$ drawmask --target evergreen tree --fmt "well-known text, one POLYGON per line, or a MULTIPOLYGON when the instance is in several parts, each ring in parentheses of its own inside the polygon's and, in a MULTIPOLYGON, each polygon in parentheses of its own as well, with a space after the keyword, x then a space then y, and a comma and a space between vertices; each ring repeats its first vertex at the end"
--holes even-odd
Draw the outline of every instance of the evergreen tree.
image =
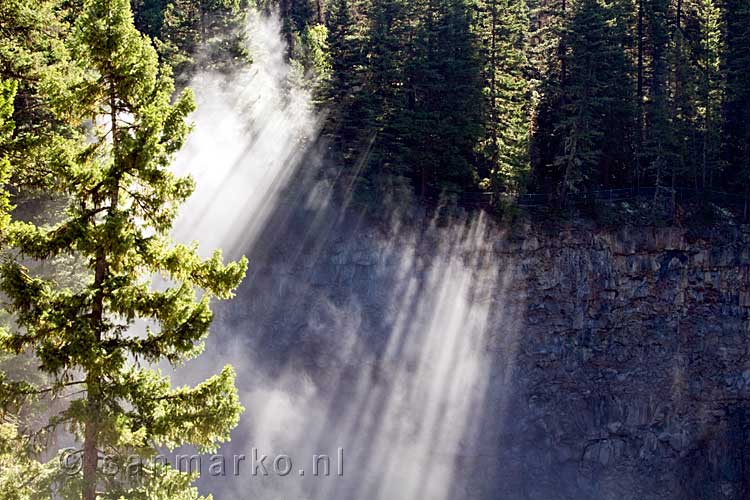
POLYGON ((173 68, 180 83, 186 83, 197 69, 206 68, 226 71, 247 60, 248 56, 245 46, 244 26, 249 0, 137 0, 133 2, 136 24, 139 30, 153 37, 160 56, 173 68))
POLYGON ((70 15, 61 2, 54 0, 2 0, 0 6, 0 80, 13 81, 16 89, 13 111, 14 130, 0 150, 0 156, 5 155, 15 164, 24 165, 24 169, 15 171, 13 183, 17 189, 34 190, 52 190, 57 181, 54 172, 72 162, 75 149, 70 145, 78 139, 68 125, 68 107, 60 104, 70 99, 69 90, 80 76, 76 67, 71 62, 65 43, 70 34, 70 27, 66 20, 70 15))
POLYGON ((205 32, 205 28, 202 23, 203 17, 200 2, 189 0, 177 0, 166 4, 162 16, 162 23, 160 27, 157 45, 159 52, 175 71, 177 75, 183 75, 186 81, 190 77, 194 69, 195 62, 194 57, 198 54, 205 32))
POLYGON ((409 175, 412 165, 404 161, 404 143, 405 139, 404 122, 406 110, 406 66, 409 60, 408 48, 404 42, 407 38, 410 25, 408 3, 403 0, 382 0, 372 4, 367 35, 367 66, 363 84, 363 91, 359 94, 360 104, 366 111, 363 122, 359 124, 364 134, 360 148, 371 142, 370 153, 357 174, 361 179, 360 186, 369 197, 380 198, 386 193, 380 191, 389 187, 395 178, 400 182, 409 175))
POLYGON ((530 100, 529 63, 527 59, 527 41, 529 21, 525 0, 490 0, 479 3, 478 29, 484 52, 484 92, 485 96, 483 154, 488 163, 489 187, 493 192, 508 191, 520 192, 525 186, 529 168, 529 130, 530 100))
POLYGON ((530 155, 532 166, 531 188, 538 191, 552 192, 557 189, 561 175, 555 160, 563 145, 562 131, 555 127, 559 121, 563 95, 563 71, 567 48, 562 40, 566 37, 568 6, 567 0, 536 2, 531 11, 531 22, 529 51, 534 92, 538 95, 532 105, 532 132, 530 140, 530 155))
POLYGON ((610 53, 609 86, 612 105, 607 111, 603 124, 606 136, 603 161, 600 167, 599 180, 603 188, 613 188, 632 185, 635 176, 634 172, 638 127, 637 111, 638 113, 636 72, 633 54, 636 49, 635 36, 636 17, 631 0, 612 0, 606 4, 611 16, 608 24, 610 28, 609 37, 610 53))
MULTIPOLYGON (((31 456, 31 451, 18 434, 18 414, 24 398, 17 390, 12 395, 1 389, 7 384, 5 356, 0 350, 0 495, 3 499, 14 500, 28 500, 40 483, 49 479, 53 472, 52 468, 46 467, 31 456), (6 413, 9 409, 13 413, 6 413)), ((15 125, 12 119, 13 103, 17 89, 17 82, 0 80, 0 149, 7 147, 11 139, 15 125)), ((9 193, 3 189, 0 193, 0 234, 4 234, 10 222, 9 212, 11 208, 9 193)), ((0 186, 7 183, 11 176, 11 164, 6 155, 0 158, 0 186)))
POLYGON ((134 15, 135 26, 143 33, 148 35, 154 38, 158 38, 160 34, 160 30, 164 20, 164 12, 171 0, 131 0, 131 4, 134 15))
POLYGON ((328 32, 328 42, 331 64, 331 77, 326 93, 328 98, 327 105, 331 107, 332 114, 328 126, 328 133, 333 134, 337 141, 337 146, 345 155, 345 162, 350 163, 356 145, 362 138, 363 124, 368 122, 368 111, 363 94, 364 85, 368 66, 366 45, 367 29, 363 22, 360 11, 363 7, 362 2, 347 0, 336 0, 331 7, 327 20, 328 32))
POLYGON ((412 5, 418 9, 412 17, 417 20, 412 53, 407 56, 406 77, 406 112, 399 117, 405 155, 403 161, 413 169, 411 173, 420 195, 459 193, 476 185, 476 162, 475 151, 481 135, 481 61, 478 55, 467 4, 462 0, 430 0, 412 5))
MULTIPOLYGON (((13 248, 0 269, 1 285, 18 328, 2 333, 0 348, 13 352, 32 351, 39 360, 40 370, 53 380, 52 386, 35 390, 71 399, 70 404, 49 422, 54 426, 65 424, 82 443, 82 476, 67 478, 66 487, 85 500, 93 500, 100 494, 110 498, 143 496, 194 499, 198 495, 190 485, 191 477, 149 461, 158 448, 193 444, 201 450, 213 450, 228 437, 241 412, 231 367, 196 387, 172 389, 168 378, 148 366, 163 360, 177 365, 199 354, 211 321, 210 298, 228 298, 245 273, 246 261, 224 265, 218 253, 205 262, 198 257, 196 247, 174 244, 167 237, 178 208, 194 188, 190 178, 178 178, 168 170, 172 155, 181 147, 189 128, 184 119, 194 106, 188 93, 171 103, 173 88, 168 68, 158 65, 156 53, 147 38, 136 32, 128 0, 88 0, 76 23, 75 52, 86 77, 76 87, 78 97, 65 104, 80 118, 96 117, 96 137, 78 157, 77 165, 56 172, 61 189, 71 198, 64 220, 51 227, 13 221, 5 223, 0 238, 5 248, 13 248), (68 252, 83 258, 87 279, 79 287, 63 287, 55 280, 35 275, 11 255, 45 261, 68 252), (102 453, 119 466, 117 474, 105 474, 100 463, 102 453), (151 322, 144 336, 130 329, 137 318, 151 322), (152 281, 159 274, 172 285, 160 291, 152 281), (128 467, 134 454, 145 461, 136 468, 128 467), (195 288, 203 291, 197 299, 195 288)), ((1 391, 5 396, 28 390, 28 383, 4 383, 1 391)))
POLYGON ((668 2, 664 0, 655 0, 649 3, 646 15, 648 24, 648 50, 650 58, 650 73, 645 111, 646 122, 645 129, 645 137, 643 153, 644 159, 642 163, 649 176, 649 182, 658 188, 663 186, 667 168, 670 163, 675 160, 673 145, 674 139, 673 122, 670 110, 668 84, 668 62, 669 36, 667 20, 668 12, 668 2))
POLYGON ((563 146, 555 161, 562 174, 559 186, 559 197, 564 203, 569 193, 581 193, 609 183, 614 164, 625 161, 626 152, 616 150, 616 146, 627 146, 633 116, 630 111, 633 101, 628 60, 626 56, 626 21, 616 4, 606 4, 596 0, 581 0, 575 4, 565 42, 570 51, 566 61, 567 73, 563 89, 561 115, 556 127, 563 137, 563 146))
POLYGON ((726 27, 723 65, 726 76, 726 97, 723 107, 722 154, 725 165, 725 183, 744 195, 746 199, 744 213, 746 220, 750 215, 750 82, 747 76, 747 69, 750 65, 750 0, 729 0, 725 3, 724 22, 726 27))
POLYGON ((264 11, 269 12, 277 7, 282 20, 282 33, 286 41, 287 47, 287 59, 292 59, 300 54, 304 49, 300 46, 303 42, 302 35, 307 31, 309 27, 315 24, 323 24, 323 7, 320 0, 278 0, 278 2, 271 0, 258 1, 258 7, 262 8, 264 11))
POLYGON ((675 7, 674 20, 672 24, 669 62, 670 66, 670 85, 671 89, 670 104, 670 112, 674 136, 672 161, 669 162, 671 209, 674 215, 677 203, 677 189, 691 182, 696 182, 698 178, 700 151, 696 146, 700 143, 700 136, 694 132, 699 129, 697 104, 699 99, 697 85, 699 76, 694 68, 694 37, 690 34, 693 17, 688 9, 689 5, 685 0, 678 0, 675 7))
MULTIPOLYGON (((6 148, 11 138, 16 125, 12 119, 13 109, 13 104, 17 89, 17 83, 13 81, 8 81, 0 80, 0 153, 6 148)), ((10 219, 8 214, 11 208, 9 194, 4 190, 0 192, 0 231, 3 231, 7 226, 10 219)), ((0 186, 5 185, 10 180, 11 172, 11 165, 7 155, 0 155, 0 186)))
POLYGON ((401 189, 411 182, 423 196, 447 191, 456 192, 476 186, 476 150, 481 132, 481 62, 478 56, 467 3, 462 0, 428 0, 416 2, 385 0, 370 3, 339 0, 328 9, 329 41, 333 71, 329 94, 334 111, 329 126, 347 154, 356 177, 361 180, 359 192, 373 199, 383 199, 379 189, 401 189), (351 161, 363 153, 364 161, 351 161))
POLYGON ((356 56, 358 49, 355 39, 356 27, 352 10, 349 0, 336 0, 333 5, 332 10, 327 20, 328 34, 328 41, 332 62, 332 78, 329 88, 329 96, 334 101, 345 98, 351 91, 353 79, 357 72, 356 67, 359 61, 356 56))
POLYGON ((644 114, 645 92, 645 0, 636 0, 637 4, 636 25, 636 102, 635 110, 636 114, 636 138, 634 146, 634 174, 633 179, 635 188, 639 190, 643 171, 643 166, 642 164, 644 148, 645 120, 644 114))
POLYGON ((724 98, 723 93, 723 76, 721 68, 722 40, 721 27, 721 11, 714 0, 700 0, 698 7, 698 13, 700 25, 700 40, 698 56, 699 86, 697 105, 699 109, 700 121, 698 125, 700 132, 700 167, 696 185, 702 189, 712 188, 720 166, 721 128, 717 126, 720 122, 721 104, 724 98))

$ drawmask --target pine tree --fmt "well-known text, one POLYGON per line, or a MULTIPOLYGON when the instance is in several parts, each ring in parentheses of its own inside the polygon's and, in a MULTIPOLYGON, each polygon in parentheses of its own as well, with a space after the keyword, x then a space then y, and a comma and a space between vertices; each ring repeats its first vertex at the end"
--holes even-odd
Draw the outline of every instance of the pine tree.
MULTIPOLYGON (((148 39, 136 32, 128 0, 88 0, 76 24, 74 43, 78 63, 85 71, 85 79, 76 86, 78 95, 66 105, 81 118, 96 117, 96 137, 79 156, 76 166, 56 172, 60 187, 71 200, 64 219, 52 228, 12 220, 2 229, 1 240, 5 248, 13 248, 0 269, 1 285, 18 328, 2 334, 0 348, 18 353, 31 350, 39 360, 40 369, 55 382, 49 387, 38 389, 71 400, 69 405, 49 423, 70 428, 82 443, 82 476, 66 480, 66 487, 85 500, 94 500, 100 492, 108 497, 135 497, 149 492, 152 497, 197 498, 190 484, 191 477, 149 461, 159 447, 175 447, 190 443, 202 450, 212 450, 228 438, 242 411, 230 367, 195 388, 172 388, 168 378, 149 366, 163 360, 177 365, 198 355, 211 323, 210 298, 229 298, 245 273, 246 261, 224 265, 218 252, 208 261, 200 259, 195 247, 171 243, 168 234, 180 203, 193 191, 190 178, 179 178, 169 171, 170 158, 182 145, 189 129, 185 119, 194 106, 189 93, 171 102, 173 87, 168 68, 158 65, 157 56, 148 39), (78 255, 85 263, 85 281, 76 287, 64 287, 53 279, 37 276, 11 255, 44 261, 66 253, 78 255), (119 474, 105 474, 100 465, 101 452, 119 466, 119 474), (150 321, 145 335, 139 335, 130 328, 137 318, 150 321), (163 276, 171 286, 164 289, 155 288, 154 276, 163 276), (145 460, 136 470, 128 466, 133 455, 145 460)), ((3 394, 25 389, 28 385, 2 384, 3 394)))
POLYGON ((131 5, 134 15, 135 25, 139 31, 154 38, 158 38, 160 34, 160 30, 164 20, 164 12, 171 0, 131 0, 131 5))
POLYGON ((650 66, 647 97, 645 108, 645 124, 643 158, 644 169, 648 174, 650 183, 659 188, 664 185, 667 168, 674 159, 674 136, 673 123, 669 100, 668 55, 670 42, 667 22, 668 10, 668 2, 664 0, 656 0, 649 3, 646 14, 648 25, 648 49, 650 60, 650 66))
POLYGON ((360 94, 361 104, 366 110, 365 121, 359 124, 364 131, 364 142, 372 141, 371 153, 364 168, 358 174, 366 178, 369 182, 362 185, 374 196, 380 197, 384 194, 378 191, 391 183, 394 177, 400 181, 408 175, 412 165, 404 159, 404 142, 407 138, 404 123, 407 96, 406 79, 406 68, 410 58, 405 41, 409 35, 409 15, 408 4, 403 0, 382 0, 372 4, 367 35, 367 65, 362 94, 360 94))
POLYGON ((722 154, 725 165, 725 183, 745 196, 744 218, 750 218, 750 83, 747 76, 747 69, 750 65, 750 0, 729 0, 725 3, 724 20, 726 28, 723 65, 726 76, 726 98, 723 106, 722 147, 722 154))
POLYGON ((171 65, 180 83, 186 83, 197 69, 207 68, 223 71, 229 71, 249 58, 245 45, 244 25, 249 0, 144 0, 136 3, 136 25, 143 32, 154 38, 160 56, 171 65))
POLYGON ((635 175, 635 160, 638 128, 638 119, 636 115, 638 111, 637 99, 636 64, 633 59, 633 54, 636 49, 635 39, 636 17, 631 0, 612 0, 606 4, 610 14, 609 26, 610 64, 609 74, 610 82, 609 86, 612 106, 607 110, 604 121, 604 129, 606 133, 603 162, 600 166, 599 180, 603 188, 611 188, 632 185, 635 175))
POLYGON ((194 58, 200 49, 204 30, 201 24, 203 18, 199 3, 191 0, 177 0, 166 5, 162 15, 163 20, 159 30, 159 36, 157 46, 161 55, 171 66, 177 75, 183 75, 187 81, 194 70, 195 62, 194 58))
POLYGON ((69 89, 80 76, 79 71, 71 62, 65 41, 69 37, 71 28, 66 20, 70 13, 59 0, 27 0, 23 1, 7 0, 0 3, 0 80, 13 81, 17 89, 14 101, 13 120, 15 126, 12 136, 7 139, 0 154, 8 157, 14 164, 24 165, 24 169, 15 171, 13 181, 16 188, 26 190, 53 190, 56 183, 55 170, 69 164, 75 151, 71 146, 78 139, 68 125, 68 106, 60 105, 70 98, 69 89))
POLYGON ((328 40, 332 61, 332 80, 329 87, 329 94, 332 100, 344 98, 351 90, 352 85, 351 80, 356 71, 355 67, 357 60, 355 56, 357 49, 354 39, 354 34, 356 29, 349 0, 336 0, 332 6, 332 10, 327 20, 328 34, 328 40))
POLYGON ((345 162, 349 163, 360 140, 364 123, 368 122, 368 110, 363 97, 363 91, 368 65, 366 44, 367 30, 358 12, 363 6, 361 2, 346 0, 338 0, 330 7, 327 20, 328 32, 328 42, 331 64, 331 77, 326 91, 327 105, 332 109, 327 132, 336 138, 338 147, 346 156, 345 162))
POLYGON ((441 114, 441 135, 437 144, 447 146, 445 153, 440 155, 437 172, 439 180, 437 188, 440 192, 453 190, 459 192, 476 189, 477 182, 476 161, 476 151, 482 135, 482 64, 478 53, 476 40, 471 28, 471 17, 467 0, 448 0, 445 9, 446 38, 438 41, 438 57, 440 71, 444 76, 446 84, 439 107, 441 114))
MULTIPOLYGON (((7 155, 2 154, 10 141, 15 128, 15 124, 12 118, 13 110, 13 104, 17 90, 17 83, 13 81, 8 81, 0 80, 0 186, 5 185, 10 180, 11 172, 11 165, 7 155)), ((0 233, 6 228, 10 220, 10 218, 8 214, 11 208, 9 194, 4 190, 0 192, 0 233)))
POLYGON ((699 180, 696 184, 702 189, 712 188, 720 166, 721 128, 716 125, 720 123, 721 104, 724 98, 723 93, 723 76, 721 67, 722 41, 721 11, 714 0, 701 0, 698 6, 698 13, 700 25, 700 41, 698 57, 699 84, 698 103, 700 118, 699 128, 701 137, 699 180))
POLYGON ((282 20, 282 33, 285 39, 287 47, 287 59, 291 60, 301 55, 304 51, 303 42, 303 36, 308 30, 312 26, 316 24, 323 24, 323 6, 320 0, 279 0, 277 3, 272 0, 266 0, 257 2, 267 13, 278 5, 278 9, 282 20))
POLYGON ((622 12, 616 5, 602 3, 598 0, 582 0, 575 4, 565 42, 570 51, 566 61, 567 75, 563 87, 561 117, 556 126, 563 139, 563 146, 555 161, 562 171, 558 195, 564 203, 570 193, 576 194, 590 191, 603 184, 608 184, 613 164, 623 160, 627 154, 615 148, 627 146, 629 135, 628 127, 634 123, 630 110, 633 100, 629 67, 625 43, 627 31, 622 12))
MULTIPOLYGON (((34 491, 34 483, 46 479, 51 471, 32 457, 29 449, 18 436, 18 425, 14 423, 13 416, 4 412, 9 409, 16 410, 22 398, 15 394, 7 394, 2 388, 7 385, 3 354, 0 350, 0 413, 0 495, 3 499, 14 500, 27 500, 34 491), (34 477, 34 482, 28 479, 34 477)), ((0 80, 0 150, 6 148, 11 140, 15 124, 12 118, 13 110, 13 103, 17 89, 17 82, 0 80)), ((10 222, 9 212, 11 208, 9 193, 3 189, 0 193, 0 234, 4 234, 10 222)), ((11 178, 11 165, 7 156, 0 156, 0 186, 5 185, 11 178)))
POLYGON ((568 26, 568 0, 554 1, 544 1, 530 0, 531 26, 529 37, 530 65, 536 98, 532 105, 532 132, 530 140, 530 155, 532 166, 531 188, 542 192, 553 192, 557 189, 561 175, 559 167, 555 160, 563 147, 562 130, 556 129, 563 102, 563 71, 567 48, 563 42, 568 26))
POLYGON ((700 164, 697 160, 700 156, 700 151, 696 147, 700 139, 694 132, 698 126, 697 112, 698 90, 697 86, 698 76, 693 66, 694 53, 690 30, 688 3, 684 0, 677 0, 671 30, 671 38, 669 51, 670 79, 670 112, 674 135, 673 150, 673 160, 669 162, 671 209, 673 217, 677 206, 678 188, 688 180, 697 181, 700 164))
POLYGON ((489 0, 479 4, 478 29, 484 50, 484 92, 485 96, 483 153, 489 164, 488 173, 488 183, 493 192, 508 191, 518 192, 523 189, 527 179, 529 167, 530 96, 529 65, 527 58, 527 37, 529 22, 525 0, 489 0))
POLYGON ((636 138, 634 148, 635 171, 633 178, 636 190, 640 189, 641 181, 643 173, 643 168, 645 123, 644 109, 645 99, 645 0, 637 0, 636 37, 636 120, 636 138))
POLYGON ((407 101, 400 134, 404 139, 405 162, 413 168, 412 173, 421 196, 445 193, 457 193, 476 184, 475 151, 481 135, 481 60, 478 54, 467 5, 463 0, 429 0, 412 4, 415 13, 411 17, 417 20, 413 35, 413 52, 407 55, 406 75, 407 101))

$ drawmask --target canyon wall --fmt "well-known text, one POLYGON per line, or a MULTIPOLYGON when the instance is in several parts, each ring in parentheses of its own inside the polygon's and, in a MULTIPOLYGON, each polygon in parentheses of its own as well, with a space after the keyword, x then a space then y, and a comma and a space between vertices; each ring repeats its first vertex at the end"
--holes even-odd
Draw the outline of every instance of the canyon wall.
MULTIPOLYGON (((473 463, 488 474, 499 470, 499 484, 513 484, 508 493, 490 493, 504 490, 495 480, 482 498, 577 499, 742 499, 750 497, 750 376, 748 321, 748 266, 750 262, 747 233, 731 228, 696 232, 665 228, 627 228, 613 232, 589 228, 563 229, 558 233, 532 234, 514 244, 497 245, 497 258, 513 260, 521 269, 511 297, 525 297, 523 324, 516 351, 514 400, 510 428, 497 431, 495 443, 513 443, 496 447, 500 456, 488 458, 493 446, 485 440, 473 463)), ((491 414, 485 416, 489 436, 494 428, 491 414)), ((490 337, 502 336, 502 325, 496 325, 490 337)))
POLYGON ((737 227, 694 230, 649 227, 597 228, 588 223, 531 224, 502 227, 477 214, 445 219, 416 214, 377 221, 307 201, 277 208, 248 252, 252 270, 237 299, 219 311, 220 332, 210 350, 222 360, 233 356, 248 411, 227 452, 248 453, 251 447, 292 454, 333 453, 342 446, 349 461, 343 478, 258 478, 202 479, 206 491, 254 494, 254 498, 384 499, 635 500, 744 499, 750 496, 750 280, 750 233, 737 227))

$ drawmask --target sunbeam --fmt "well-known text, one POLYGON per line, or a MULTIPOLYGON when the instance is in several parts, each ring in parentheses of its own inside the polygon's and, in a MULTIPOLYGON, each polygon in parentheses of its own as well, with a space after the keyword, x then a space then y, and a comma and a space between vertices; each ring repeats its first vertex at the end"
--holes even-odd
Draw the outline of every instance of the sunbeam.
MULTIPOLYGON (((289 86, 289 68, 284 61, 277 16, 253 15, 250 26, 254 63, 250 69, 228 78, 202 73, 191 83, 198 95, 195 132, 177 162, 178 171, 194 175, 199 189, 185 207, 174 232, 181 241, 200 240, 206 252, 215 246, 229 249, 231 255, 247 254, 251 260, 251 274, 231 309, 222 309, 216 325, 217 334, 202 360, 208 372, 224 361, 234 363, 247 412, 223 453, 250 455, 253 448, 270 455, 286 454, 309 468, 306 476, 295 466, 290 477, 257 477, 250 469, 235 477, 201 478, 202 488, 227 497, 251 496, 258 499, 309 498, 379 500, 448 499, 461 481, 456 469, 461 457, 471 456, 493 364, 488 325, 508 284, 504 270, 493 263, 491 234, 486 217, 455 218, 449 222, 428 219, 420 232, 403 228, 397 207, 382 223, 364 226, 363 215, 350 210, 351 187, 342 189, 343 196, 333 196, 333 182, 321 174, 326 162, 312 148, 320 128, 306 91, 289 86), (335 456, 340 448, 346 461, 346 473, 339 477, 314 477, 309 471, 313 455, 335 456)), ((506 336, 517 336, 517 323, 507 321, 506 336)), ((184 377, 191 380, 204 370, 193 367, 184 377)))

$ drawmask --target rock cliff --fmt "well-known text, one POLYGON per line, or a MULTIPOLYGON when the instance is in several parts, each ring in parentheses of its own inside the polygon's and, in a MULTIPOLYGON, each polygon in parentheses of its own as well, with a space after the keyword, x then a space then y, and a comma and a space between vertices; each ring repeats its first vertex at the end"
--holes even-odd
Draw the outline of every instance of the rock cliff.
MULTIPOLYGON (((253 270, 237 301, 220 312, 225 331, 244 336, 244 346, 262 380, 284 380, 291 399, 291 412, 319 423, 315 431, 287 432, 279 440, 287 449, 344 446, 352 458, 346 479, 325 490, 328 499, 411 498, 542 500, 743 500, 750 497, 750 233, 738 227, 696 230, 645 227, 597 228, 590 224, 536 225, 503 229, 481 217, 443 224, 427 218, 378 225, 350 216, 300 214, 280 210, 250 251, 253 270), (308 383, 314 396, 301 397, 293 386, 308 383), (388 458, 402 461, 398 467, 387 466, 388 458)), ((238 432, 236 451, 255 443, 266 429, 248 424, 238 432)), ((246 406, 262 406, 266 403, 248 381, 246 406)), ((319 485, 298 487, 309 498, 322 498, 319 485)), ((249 488, 261 497, 271 489, 256 483, 249 488)))

